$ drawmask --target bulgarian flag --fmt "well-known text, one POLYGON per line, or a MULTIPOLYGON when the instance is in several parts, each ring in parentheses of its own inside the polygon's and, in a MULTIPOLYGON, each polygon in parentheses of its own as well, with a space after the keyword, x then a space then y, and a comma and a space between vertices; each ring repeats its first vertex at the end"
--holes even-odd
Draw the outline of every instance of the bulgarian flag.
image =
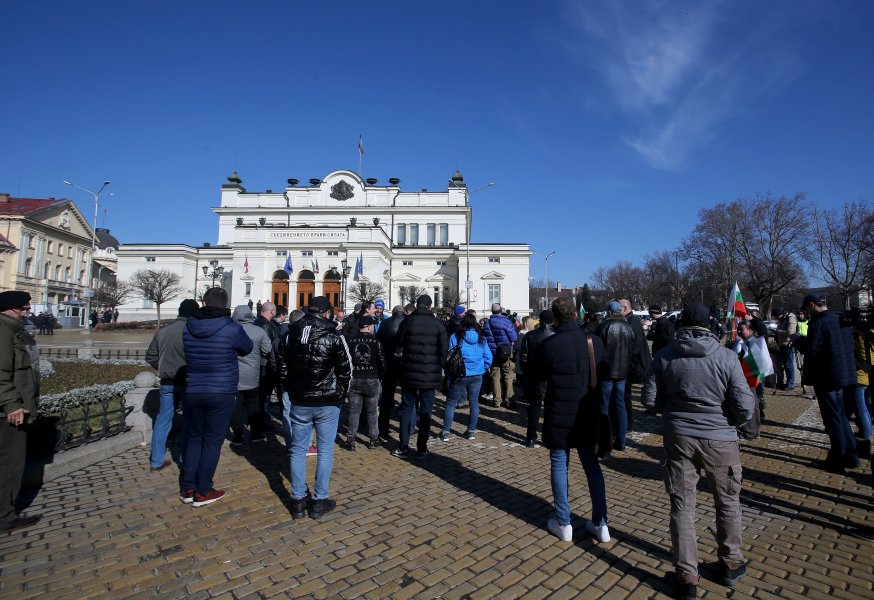
POLYGON ((744 318, 747 312, 737 281, 730 293, 727 310, 728 316, 728 320, 727 325, 730 332, 730 340, 737 340, 737 324, 739 320, 744 318))
POLYGON ((577 319, 579 322, 583 322, 586 313, 584 305, 581 304, 578 312, 578 316, 577 319))
POLYGON ((739 340, 734 350, 738 353, 744 375, 751 389, 755 389, 758 383, 762 381, 769 375, 774 374, 773 365, 765 340, 756 336, 743 340, 739 340))
POLYGON ((752 351, 751 345, 745 340, 740 340, 735 349, 738 353, 741 365, 744 375, 749 387, 753 390, 755 390, 759 382, 761 374, 761 370, 752 351))

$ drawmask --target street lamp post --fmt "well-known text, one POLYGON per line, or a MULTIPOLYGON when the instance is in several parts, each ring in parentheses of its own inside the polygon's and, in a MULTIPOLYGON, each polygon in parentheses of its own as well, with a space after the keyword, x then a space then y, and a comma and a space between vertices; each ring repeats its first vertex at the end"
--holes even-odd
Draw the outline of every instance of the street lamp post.
MULTIPOLYGON (((86 316, 89 324, 88 331, 91 331, 90 320, 92 299, 94 294, 93 281, 93 268, 96 245, 96 229, 99 206, 99 199, 106 187, 110 184, 110 180, 104 180, 103 184, 97 192, 92 191, 64 179, 63 183, 71 186, 91 194, 94 198, 94 217, 92 231, 92 243, 91 252, 89 260, 88 279, 87 283, 88 287, 84 293, 87 299, 86 306, 86 316)), ((105 194, 109 196, 115 195, 111 193, 105 194)))
POLYGON ((219 261, 214 259, 215 260, 210 261, 209 265, 204 265, 202 269, 204 276, 212 278, 212 283, 211 287, 215 287, 215 280, 222 277, 224 269, 223 267, 219 266, 219 261), (213 269, 210 274, 209 270, 210 265, 213 269))
POLYGON ((467 214, 468 212, 466 227, 466 278, 465 282, 466 294, 465 309, 470 310, 470 295, 473 283, 470 277, 470 245, 472 222, 472 208, 469 202, 469 196, 481 190, 494 186, 495 182, 491 182, 485 185, 466 193, 467 214))
POLYGON ((347 279, 351 271, 351 268, 348 264, 348 260, 345 258, 341 260, 342 277, 340 309, 345 312, 345 305, 347 286, 347 279))
POLYGON ((548 255, 544 255, 534 252, 531 253, 538 256, 544 258, 545 272, 545 297, 546 309, 549 309, 549 290, 548 267, 548 262, 551 257, 556 254, 556 251, 551 251, 548 255))

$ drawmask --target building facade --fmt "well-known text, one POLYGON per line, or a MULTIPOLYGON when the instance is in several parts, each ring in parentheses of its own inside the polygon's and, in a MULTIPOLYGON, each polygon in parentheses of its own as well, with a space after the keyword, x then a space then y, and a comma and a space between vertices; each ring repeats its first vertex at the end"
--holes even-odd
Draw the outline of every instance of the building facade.
POLYGON ((79 300, 87 286, 88 268, 92 245, 92 230, 73 202, 67 199, 49 199, 18 198, 0 193, 0 230, 7 243, 0 255, 0 291, 19 290, 29 292, 33 305, 39 305, 39 310, 46 310, 46 305, 57 315, 60 303, 79 300))
MULTIPOLYGON (((270 301, 294 309, 306 306, 313 296, 326 295, 335 307, 351 306, 359 296, 376 294, 390 306, 403 304, 422 292, 431 295, 436 307, 464 304, 484 315, 494 301, 522 315, 528 314, 529 245, 522 243, 468 244, 472 215, 467 188, 460 173, 454 174, 445 191, 402 192, 397 179, 390 179, 388 185, 379 185, 376 179, 363 180, 351 170, 331 172, 323 180, 311 179, 307 187, 291 178, 283 191, 248 192, 235 172, 222 187, 220 205, 212 210, 218 215, 218 243, 195 247, 181 244, 123 244, 118 251, 118 279, 127 281, 138 269, 171 270, 181 278, 184 297, 199 297, 209 286, 220 285, 228 291, 234 305, 270 301)), ((154 319, 155 309, 147 300, 137 299, 120 308, 122 320, 154 319)))

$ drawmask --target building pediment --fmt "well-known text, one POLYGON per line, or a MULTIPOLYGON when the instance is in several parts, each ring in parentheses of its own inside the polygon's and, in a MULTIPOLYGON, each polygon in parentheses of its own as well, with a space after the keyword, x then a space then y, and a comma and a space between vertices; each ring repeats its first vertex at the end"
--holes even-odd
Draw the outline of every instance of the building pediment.
POLYGON ((408 272, 406 272, 401 274, 394 277, 393 280, 397 282, 422 282, 422 278, 408 272))
POLYGON ((426 279, 427 282, 437 282, 448 281, 450 280, 455 281, 455 278, 450 275, 440 272, 438 272, 431 276, 426 279))
POLYGON ((92 235, 90 226, 72 201, 68 201, 61 204, 54 204, 41 211, 34 213, 29 216, 29 220, 38 222, 48 226, 63 230, 73 235, 90 240, 92 235))
POLYGON ((505 278, 504 274, 500 273, 496 271, 491 271, 481 276, 481 280, 490 280, 503 279, 505 278))

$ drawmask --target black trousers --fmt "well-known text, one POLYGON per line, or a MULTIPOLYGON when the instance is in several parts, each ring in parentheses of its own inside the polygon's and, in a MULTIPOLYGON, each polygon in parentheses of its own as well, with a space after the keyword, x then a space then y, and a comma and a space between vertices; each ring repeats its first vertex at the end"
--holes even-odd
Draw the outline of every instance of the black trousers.
POLYGON ((235 434, 242 434, 246 424, 250 425, 250 430, 253 437, 260 437, 263 421, 260 402, 261 394, 260 387, 247 390, 239 390, 237 391, 234 411, 232 417, 231 427, 235 434))
POLYGON ((395 406, 395 402, 394 398, 398 382, 399 371, 396 365, 389 364, 384 374, 381 393, 378 405, 378 430, 380 436, 386 438, 389 434, 391 413, 395 406))
POLYGON ((26 442, 27 438, 26 427, 16 427, 9 424, 4 413, 0 413, 3 417, 0 421, 0 525, 7 524, 16 518, 14 504, 19 492, 25 465, 26 455, 26 442))
POLYGON ((538 438, 537 432, 543 403, 543 395, 538 393, 532 393, 528 395, 527 418, 527 426, 526 441, 536 441, 538 438))

